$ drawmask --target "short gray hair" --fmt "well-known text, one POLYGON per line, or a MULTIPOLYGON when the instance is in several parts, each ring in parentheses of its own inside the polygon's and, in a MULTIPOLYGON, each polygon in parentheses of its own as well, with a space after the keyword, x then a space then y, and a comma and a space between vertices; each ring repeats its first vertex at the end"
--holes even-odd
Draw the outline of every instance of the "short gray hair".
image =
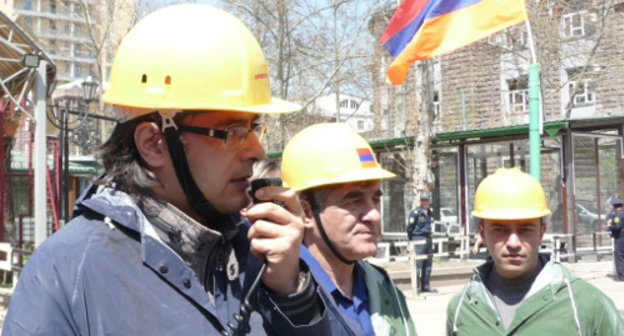
POLYGON ((340 184, 336 185, 330 185, 313 188, 305 190, 300 193, 300 199, 306 201, 311 204, 316 204, 318 207, 318 211, 322 210, 325 206, 326 201, 329 194, 333 191, 340 187, 340 184))

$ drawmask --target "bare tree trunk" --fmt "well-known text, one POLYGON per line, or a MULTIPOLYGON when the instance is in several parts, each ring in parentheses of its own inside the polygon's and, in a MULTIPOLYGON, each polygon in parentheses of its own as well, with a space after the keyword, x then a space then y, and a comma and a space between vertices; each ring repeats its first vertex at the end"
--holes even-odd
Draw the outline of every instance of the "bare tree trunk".
MULTIPOLYGON (((413 170, 412 177, 412 191, 415 196, 419 196, 424 192, 432 191, 435 178, 431 170, 431 139, 434 109, 433 108, 434 85, 431 60, 420 62, 422 80, 421 85, 421 108, 416 129, 412 166, 413 170)), ((413 207, 417 205, 419 197, 415 197, 413 201, 413 207)))

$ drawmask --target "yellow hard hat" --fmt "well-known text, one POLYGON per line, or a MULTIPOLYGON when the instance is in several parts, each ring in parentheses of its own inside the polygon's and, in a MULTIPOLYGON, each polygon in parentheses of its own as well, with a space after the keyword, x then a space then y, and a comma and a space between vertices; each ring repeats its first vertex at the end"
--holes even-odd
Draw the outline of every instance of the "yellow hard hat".
POLYGON ((127 120, 153 111, 208 110, 237 111, 259 113, 283 113, 300 110, 299 105, 272 97, 267 63, 259 43, 246 26, 238 19, 222 10, 206 5, 185 4, 170 6, 150 14, 136 25, 123 40, 117 51, 111 71, 109 86, 102 98, 104 102, 120 106, 127 120))
POLYGON ((325 185, 390 178, 395 177, 394 174, 380 167, 368 142, 345 123, 321 123, 307 127, 292 138, 284 150, 282 160, 282 178, 285 185, 298 191, 325 185))
POLYGON ((481 181, 476 191, 474 205, 474 210, 471 215, 481 219, 500 220, 534 219, 543 217, 551 214, 547 204, 544 192, 539 182, 529 174, 523 172, 517 168, 501 168, 481 181))

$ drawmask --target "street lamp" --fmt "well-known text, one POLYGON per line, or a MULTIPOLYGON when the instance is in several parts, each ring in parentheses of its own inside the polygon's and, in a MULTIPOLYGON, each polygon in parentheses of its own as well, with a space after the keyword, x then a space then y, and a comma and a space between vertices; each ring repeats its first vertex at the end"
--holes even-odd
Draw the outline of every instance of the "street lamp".
POLYGON ((83 95, 83 97, 87 104, 93 101, 96 97, 96 93, 99 86, 99 83, 95 80, 94 80, 92 76, 88 76, 82 83, 83 95))
MULTIPOLYGON (((99 83, 90 76, 85 79, 81 82, 82 94, 66 95, 53 99, 53 103, 51 111, 53 115, 48 114, 48 118, 53 125, 59 128, 59 133, 61 153, 61 182, 60 207, 65 225, 69 220, 70 207, 69 200, 70 181, 69 166, 69 150, 70 132, 74 142, 87 142, 91 133, 84 128, 93 128, 93 123, 89 119, 88 107, 89 103, 95 100, 99 83), (77 129, 81 132, 74 133, 77 129)), ((92 143, 87 146, 91 147, 92 143)))

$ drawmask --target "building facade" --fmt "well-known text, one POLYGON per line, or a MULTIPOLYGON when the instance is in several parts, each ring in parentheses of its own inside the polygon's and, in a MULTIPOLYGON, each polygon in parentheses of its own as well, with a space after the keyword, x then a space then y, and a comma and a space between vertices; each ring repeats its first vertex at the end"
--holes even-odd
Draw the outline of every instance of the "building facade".
POLYGON ((121 39, 130 28, 135 14, 132 0, 105 1, 101 0, 6 0, 0 5, 0 9, 24 28, 50 56, 57 66, 57 80, 62 83, 81 79, 91 75, 102 83, 106 81, 115 49, 121 39))
POLYGON ((310 113, 324 117, 330 120, 338 121, 346 123, 359 133, 369 132, 374 129, 374 121, 369 100, 345 94, 340 94, 339 99, 336 99, 336 94, 332 93, 318 98, 315 101, 310 113))
MULTIPOLYGON (((528 172, 530 162, 528 140, 528 67, 531 60, 530 40, 526 25, 518 25, 460 50, 437 58, 428 64, 430 77, 423 77, 425 62, 414 64, 409 82, 401 87, 390 87, 384 84, 385 69, 392 59, 384 49, 377 48, 379 62, 373 78, 378 83, 373 104, 375 112, 395 114, 391 119, 403 121, 405 136, 381 132, 374 144, 383 163, 402 175, 402 181, 388 182, 385 192, 389 200, 384 203, 384 231, 388 237, 403 235, 406 214, 414 197, 411 187, 414 165, 414 144, 418 145, 423 111, 428 111, 434 117, 431 131, 432 153, 428 167, 435 177, 433 185, 433 208, 453 209, 458 215, 458 222, 466 233, 475 232, 476 224, 470 215, 474 192, 479 181, 499 167, 517 166, 528 172)), ((624 34, 624 1, 541 1, 529 3, 530 22, 537 60, 541 68, 542 111, 544 123, 541 144, 541 181, 547 193, 550 207, 555 214, 548 219, 550 232, 575 235, 580 249, 604 230, 602 225, 609 210, 608 201, 614 196, 622 197, 622 136, 624 124, 624 34)), ((376 19, 384 28, 388 21, 381 17, 376 19)), ((379 14, 391 15, 393 10, 379 14)))

